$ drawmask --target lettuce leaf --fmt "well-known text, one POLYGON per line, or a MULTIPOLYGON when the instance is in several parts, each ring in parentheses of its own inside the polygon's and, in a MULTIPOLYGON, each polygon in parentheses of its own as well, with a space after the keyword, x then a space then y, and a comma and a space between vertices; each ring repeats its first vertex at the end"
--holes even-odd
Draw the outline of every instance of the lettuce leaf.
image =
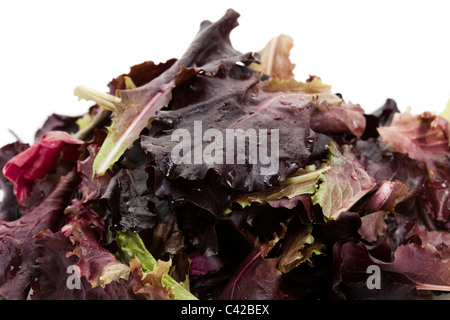
POLYGON ((246 258, 235 272, 223 290, 218 299, 227 300, 269 300, 278 298, 280 294, 280 286, 282 273, 277 268, 278 259, 268 259, 263 257, 260 248, 256 247, 248 254, 246 258))
POLYGON ((322 174, 320 178, 321 182, 318 186, 316 191, 312 198, 312 204, 318 204, 322 208, 323 214, 326 220, 333 219, 337 219, 341 213, 348 210, 365 195, 376 187, 376 182, 374 178, 370 176, 362 167, 352 152, 346 146, 342 153, 334 142, 329 145, 329 156, 324 165, 332 167, 322 174))
POLYGON ((366 119, 364 115, 364 111, 358 104, 348 103, 339 95, 331 93, 331 86, 323 83, 319 77, 315 76, 311 76, 304 82, 299 82, 292 78, 283 80, 275 79, 265 82, 262 86, 264 91, 271 92, 282 91, 295 96, 300 99, 311 101, 315 108, 311 114, 310 123, 311 129, 318 133, 332 134, 343 133, 349 133, 359 137, 363 134, 366 128, 366 119))
MULTIPOLYGON (((73 251, 67 253, 67 257, 74 255, 79 258, 76 266, 80 268, 81 276, 84 276, 93 287, 100 285, 104 288, 109 283, 123 279, 127 280, 131 269, 126 265, 117 260, 111 252, 102 246, 95 234, 89 223, 86 219, 80 217, 70 222, 70 238, 75 247, 73 251)), ((66 225, 66 233, 68 228, 66 225)))
POLYGON ((315 193, 319 177, 332 167, 326 166, 317 170, 314 165, 307 167, 298 169, 295 173, 285 180, 281 182, 279 186, 264 189, 264 190, 251 193, 238 195, 232 199, 232 201, 240 204, 242 208, 249 206, 253 203, 261 204, 268 203, 273 206, 284 206, 289 208, 291 206, 291 202, 287 201, 284 202, 278 201, 282 199, 293 199, 300 195, 311 194, 311 195, 315 193))
MULTIPOLYGON (((178 85, 186 81, 200 71, 210 74, 216 73, 220 66, 232 65, 238 62, 248 64, 256 60, 251 53, 242 54, 232 48, 229 38, 229 33, 237 24, 238 13, 230 9, 220 20, 214 23, 207 21, 203 22, 199 32, 184 55, 167 69, 149 82, 140 87, 133 89, 119 91, 120 99, 116 102, 109 100, 102 104, 112 110, 114 114, 111 125, 108 129, 108 134, 94 162, 94 174, 103 175, 110 166, 114 164, 139 136, 142 130, 147 127, 156 112, 162 108, 167 107, 171 98, 171 91, 178 85)), ((76 94, 84 98, 83 90, 76 90, 76 94)), ((100 101, 106 101, 102 97, 100 101)))
POLYGON ((76 173, 73 171, 62 178, 54 190, 37 208, 16 220, 9 222, 0 219, 0 294, 10 299, 26 299, 30 288, 30 279, 38 275, 38 270, 34 268, 35 260, 40 256, 36 250, 39 246, 36 239, 40 234, 48 232, 56 232, 61 226, 61 219, 64 209, 67 205, 76 187, 77 177, 76 173))
POLYGON ((41 179, 54 172, 61 162, 74 165, 78 159, 80 153, 79 148, 85 141, 74 138, 64 131, 50 131, 43 135, 42 139, 29 148, 9 160, 3 168, 3 175, 14 183, 14 191, 20 204, 31 195, 35 181, 41 179))
POLYGON ((280 35, 272 39, 271 39, 263 49, 258 52, 260 56, 261 64, 252 63, 250 66, 252 69, 260 71, 275 78, 282 79, 294 78, 293 70, 296 66, 290 62, 289 53, 293 46, 293 39, 287 35, 280 35))
POLYGON ((294 268, 305 262, 310 262, 313 255, 318 255, 322 254, 322 250, 325 245, 313 237, 312 232, 312 226, 302 226, 299 228, 290 228, 290 233, 286 237, 283 243, 283 248, 280 256, 280 260, 278 264, 278 269, 284 273, 290 272, 294 268))
POLYGON ((361 217, 361 225, 359 229, 358 228, 358 233, 365 239, 370 242, 375 242, 379 236, 383 235, 385 231, 388 226, 384 220, 386 218, 387 212, 383 211, 376 211, 361 217))
MULTIPOLYGON (((136 267, 137 261, 133 259, 137 258, 142 267, 143 273, 145 274, 149 274, 153 272, 157 272, 156 268, 163 264, 160 260, 156 260, 147 249, 140 236, 137 233, 127 232, 128 233, 118 232, 116 242, 119 247, 119 254, 120 258, 127 262, 132 262, 132 270, 140 267, 136 267)), ((170 288, 173 299, 178 300, 196 300, 198 299, 194 296, 179 283, 177 282, 168 274, 167 269, 164 270, 167 270, 160 275, 160 285, 166 287, 170 288)), ((145 292, 144 288, 143 292, 145 292)))
POLYGON ((95 102, 85 115, 78 117, 50 116, 38 132, 33 147, 19 142, 0 148, 0 164, 3 170, 0 181, 0 296, 9 299, 184 299, 419 299, 436 297, 436 292, 450 292, 449 253, 450 154, 448 110, 439 115, 426 112, 420 115, 400 114, 395 102, 390 99, 372 114, 366 114, 358 104, 347 102, 316 76, 310 76, 304 83, 294 79, 289 54, 293 39, 284 35, 274 39, 259 54, 239 52, 232 47, 229 37, 239 15, 230 9, 215 23, 204 21, 196 37, 182 57, 157 64, 151 61, 138 64, 109 83, 109 94, 78 86, 75 94, 95 102), (378 267, 381 290, 370 289, 368 272, 378 267), (187 143, 183 144, 173 138, 181 132, 187 143), (233 140, 222 140, 227 131, 233 133, 233 140), (79 287, 69 286, 74 275, 79 287), (264 141, 271 144, 264 150, 264 141))
POLYGON ((437 223, 446 227, 450 227, 450 122, 443 117, 426 112, 420 115, 412 115, 409 109, 404 113, 396 113, 390 126, 382 127, 378 128, 382 140, 387 146, 400 153, 406 154, 410 158, 416 160, 425 165, 428 175, 423 187, 423 191, 420 196, 426 213, 434 219, 437 223))
POLYGON ((449 248, 446 244, 450 241, 450 235, 448 232, 436 231, 428 231, 425 226, 415 225, 413 229, 405 236, 410 242, 397 248, 394 255, 394 261, 390 264, 384 266, 384 270, 397 272, 403 274, 414 283, 417 289, 422 290, 429 290, 450 291, 450 252, 449 248))

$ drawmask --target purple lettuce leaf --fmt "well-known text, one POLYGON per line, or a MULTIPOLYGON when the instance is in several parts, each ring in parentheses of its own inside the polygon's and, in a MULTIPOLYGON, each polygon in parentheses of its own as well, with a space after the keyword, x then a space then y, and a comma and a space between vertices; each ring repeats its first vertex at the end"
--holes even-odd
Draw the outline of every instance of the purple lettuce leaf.
POLYGON ((267 259, 263 257, 260 248, 256 248, 251 251, 247 257, 233 275, 223 290, 218 299, 229 300, 269 300, 276 299, 280 294, 280 286, 282 273, 277 268, 278 259, 267 259))
POLYGON ((168 206, 167 202, 160 200, 153 194, 146 194, 146 184, 148 175, 143 168, 139 168, 132 171, 125 169, 120 170, 111 180, 102 196, 103 205, 107 212, 106 219, 110 219, 114 229, 125 229, 138 232, 145 229, 151 229, 156 225, 157 217, 154 208, 160 204, 168 206))
POLYGON ((178 178, 174 180, 170 179, 157 167, 152 163, 146 167, 149 174, 149 189, 159 198, 165 198, 173 202, 175 208, 187 203, 191 203, 203 209, 208 211, 214 215, 219 216, 223 214, 229 205, 233 190, 223 185, 217 175, 209 171, 203 179, 195 180, 189 180, 182 178, 178 178))
POLYGON ((359 207, 359 212, 375 212, 379 211, 394 212, 396 205, 400 202, 404 201, 409 192, 409 188, 402 182, 398 180, 392 181, 385 181, 380 185, 378 189, 375 193, 371 194, 369 198, 361 203, 359 207))
MULTIPOLYGON (((109 132, 94 162, 94 171, 96 175, 101 175, 122 156, 123 152, 132 145, 135 140, 139 138, 141 131, 146 127, 157 111, 166 106, 170 103, 172 89, 199 73, 214 74, 222 67, 228 68, 238 62, 245 64, 257 61, 252 53, 242 54, 232 47, 229 37, 231 30, 238 25, 237 21, 239 14, 231 9, 220 19, 215 24, 205 20, 201 25, 200 30, 183 56, 160 74, 144 85, 133 89, 121 90, 119 102, 109 106, 115 115, 109 128, 109 132)), ((79 87, 75 92, 79 97, 89 98, 79 87)))
POLYGON ((383 211, 377 211, 366 215, 361 218, 361 226, 358 230, 358 232, 361 236, 361 237, 370 242, 375 242, 379 236, 383 235, 388 226, 384 220, 387 213, 383 211))
POLYGON ((395 101, 391 99, 387 99, 384 105, 380 107, 376 110, 370 114, 364 114, 366 121, 366 127, 361 139, 366 140, 370 138, 378 138, 379 134, 377 129, 381 126, 389 126, 392 121, 394 114, 400 112, 395 101))
MULTIPOLYGON (((387 263, 374 257, 364 244, 360 242, 356 243, 350 241, 343 243, 336 243, 333 249, 333 257, 334 276, 332 288, 332 297, 335 299, 341 299, 362 300, 366 299, 389 300, 410 300, 419 299, 421 295, 416 289, 413 283, 402 274, 385 270, 383 268, 387 263), (367 272, 369 266, 378 266, 380 269, 380 285, 381 289, 369 289, 367 284, 368 278, 371 274, 367 272)), ((390 251, 389 246, 384 246, 380 245, 379 251, 383 251, 383 255, 390 255, 390 251)))
POLYGON ((171 59, 163 63, 156 64, 152 61, 147 61, 137 65, 131 67, 129 73, 121 75, 111 80, 107 87, 110 89, 110 94, 115 95, 121 91, 128 89, 127 80, 132 82, 135 87, 140 87, 145 85, 154 79, 158 77, 175 63, 177 59, 171 59))
POLYGON ((74 249, 70 240, 60 232, 56 232, 37 239, 38 248, 37 249, 40 255, 36 260, 39 271, 31 283, 32 292, 31 299, 36 300, 138 300, 146 298, 143 295, 134 293, 131 283, 124 280, 115 281, 108 284, 103 288, 100 286, 92 287, 85 277, 79 277, 80 287, 70 289, 67 285, 68 277, 73 275, 73 272, 68 272, 70 266, 76 265, 78 258, 75 256, 66 257, 67 253, 74 249))
POLYGON ((307 163, 316 136, 309 128, 309 116, 312 105, 309 100, 302 100, 302 95, 294 95, 281 91, 267 92, 259 87, 259 74, 247 74, 237 80, 226 74, 214 77, 197 75, 197 84, 208 90, 193 103, 177 110, 159 111, 152 123, 150 135, 141 137, 142 148, 153 156, 161 172, 173 181, 179 177, 189 180, 202 180, 209 170, 217 173, 223 185, 241 191, 248 192, 276 185, 290 174, 307 163), (228 150, 224 138, 229 130, 234 132, 241 129, 244 134, 267 132, 278 131, 279 142, 271 143, 275 136, 268 140, 267 155, 279 151, 279 163, 275 163, 273 168, 251 157, 256 146, 250 146, 238 155, 238 147, 228 150), (190 150, 180 150, 180 142, 174 141, 172 133, 182 132, 193 138, 190 142, 184 141, 184 147, 190 150), (203 130, 214 129, 215 142, 203 141, 203 130), (201 161, 205 150, 213 148, 217 153, 212 160, 201 161), (185 151, 181 159, 173 159, 174 150, 185 151), (194 135, 200 137, 201 141, 194 142, 194 135))
POLYGON ((127 280, 130 272, 129 266, 117 260, 113 253, 103 246, 97 234, 98 229, 93 227, 91 223, 91 218, 88 220, 81 216, 78 216, 70 221, 64 228, 64 235, 68 236, 74 246, 73 250, 67 253, 67 257, 74 256, 79 258, 75 265, 80 269, 80 275, 86 278, 92 287, 100 286, 104 288, 109 283, 123 279, 127 280))
POLYGON ((39 254, 36 250, 38 246, 36 238, 39 234, 48 230, 54 232, 61 228, 63 212, 75 190, 78 178, 74 171, 63 177, 55 189, 41 204, 32 211, 18 219, 11 222, 0 220, 0 294, 9 298, 16 299, 25 299, 28 294, 31 279, 36 275, 37 269, 34 267, 39 254))
POLYGON ((400 153, 407 154, 409 158, 416 160, 425 165, 427 172, 427 179, 424 185, 420 198, 426 213, 434 219, 438 224, 447 228, 450 226, 450 122, 443 117, 426 112, 420 115, 412 115, 409 110, 404 113, 396 113, 390 126, 377 128, 384 143, 395 151, 400 153))
POLYGON ((448 246, 450 239, 450 233, 443 231, 428 231, 424 225, 416 225, 406 236, 411 242, 399 246, 396 250, 394 256, 394 261, 390 264, 385 266, 384 270, 402 273, 415 284, 416 288, 422 290, 429 290, 450 291, 450 250, 448 246))
POLYGON ((46 133, 52 131, 63 131, 69 134, 73 134, 79 130, 79 125, 78 127, 77 121, 81 116, 67 116, 54 113, 48 117, 41 128, 36 131, 34 138, 34 142, 39 142, 46 133))

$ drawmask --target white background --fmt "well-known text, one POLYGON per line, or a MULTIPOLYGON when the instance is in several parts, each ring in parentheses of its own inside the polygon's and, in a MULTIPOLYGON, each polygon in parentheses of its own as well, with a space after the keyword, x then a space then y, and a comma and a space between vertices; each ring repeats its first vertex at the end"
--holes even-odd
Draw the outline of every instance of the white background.
POLYGON ((426 110, 439 112, 444 109, 450 94, 450 1, 281 1, 201 1, 195 0, 173 1, 92 1, 73 1, 1 1, 0 9, 0 146, 16 140, 7 130, 12 129, 24 142, 32 142, 34 133, 50 114, 80 115, 86 112, 91 103, 77 100, 73 95, 73 88, 82 84, 107 92, 107 83, 113 78, 128 71, 130 66, 149 60, 160 62, 181 56, 197 32, 202 20, 217 21, 229 7, 240 13, 239 26, 231 32, 231 41, 236 49, 242 52, 261 50, 271 38, 283 33, 294 37, 294 47, 291 52, 291 61, 297 65, 294 71, 297 80, 304 81, 310 74, 320 76, 323 82, 332 85, 332 91, 342 93, 345 100, 358 103, 368 112, 382 105, 387 98, 394 98, 402 111, 410 106, 415 114, 426 110))

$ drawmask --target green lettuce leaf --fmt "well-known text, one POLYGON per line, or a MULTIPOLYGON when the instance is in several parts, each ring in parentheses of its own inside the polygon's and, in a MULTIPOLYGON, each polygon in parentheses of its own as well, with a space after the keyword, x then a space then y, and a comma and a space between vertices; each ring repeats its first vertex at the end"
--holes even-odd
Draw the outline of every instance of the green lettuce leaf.
MULTIPOLYGON (((148 274, 154 271, 156 265, 157 266, 161 267, 162 263, 161 261, 155 259, 145 246, 145 244, 137 233, 129 232, 126 233, 122 232, 118 232, 116 242, 119 247, 119 251, 118 255, 121 260, 130 264, 136 256, 142 266, 142 269, 144 273, 148 274)), ((178 300, 196 300, 198 299, 179 283, 172 278, 166 271, 162 276, 162 284, 167 287, 170 287, 172 291, 173 299, 178 300)), ((133 268, 133 264, 131 264, 132 270, 133 268)))
POLYGON ((350 209, 354 204, 375 187, 377 186, 376 180, 367 173, 363 168, 347 146, 344 146, 342 153, 337 145, 334 141, 329 146, 329 155, 328 159, 323 166, 331 166, 331 169, 327 171, 320 176, 321 183, 318 185, 317 190, 311 199, 313 204, 318 204, 322 209, 325 220, 333 219, 337 219, 341 213, 350 209))
POLYGON ((285 180, 278 186, 269 188, 259 191, 245 194, 241 194, 234 198, 233 201, 239 204, 244 208, 251 205, 253 203, 263 204, 283 199, 292 199, 299 195, 310 194, 314 194, 316 190, 316 185, 318 182, 321 175, 332 167, 326 166, 316 171, 316 166, 313 165, 298 169, 295 173, 285 180))
POLYGON ((314 238, 312 234, 313 227, 311 226, 300 225, 302 226, 291 227, 284 241, 280 258, 278 265, 278 269, 285 274, 302 263, 307 261, 311 262, 312 254, 322 254, 321 250, 324 248, 324 244, 314 238))

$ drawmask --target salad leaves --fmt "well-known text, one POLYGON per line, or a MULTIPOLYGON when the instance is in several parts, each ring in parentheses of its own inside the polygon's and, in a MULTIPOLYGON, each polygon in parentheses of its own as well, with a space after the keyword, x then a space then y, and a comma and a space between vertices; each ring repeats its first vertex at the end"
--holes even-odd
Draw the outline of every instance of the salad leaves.
POLYGON ((0 148, 0 189, 3 194, 0 205, 0 296, 9 299, 78 299, 185 300, 208 299, 431 299, 440 294, 450 292, 449 254, 450 240, 450 126, 447 108, 442 114, 401 112, 392 98, 370 115, 361 106, 347 101, 316 75, 302 81, 295 80, 289 54, 294 40, 285 34, 274 38, 259 52, 241 53, 232 46, 229 33, 237 26, 238 13, 230 9, 216 22, 205 21, 184 54, 161 63, 146 61, 131 67, 129 73, 120 75, 108 82, 109 93, 81 86, 74 89, 77 97, 93 101, 93 106, 78 118, 52 114, 36 133, 34 144, 14 143, 0 148), (370 270, 377 271, 379 289, 370 285, 370 270))

